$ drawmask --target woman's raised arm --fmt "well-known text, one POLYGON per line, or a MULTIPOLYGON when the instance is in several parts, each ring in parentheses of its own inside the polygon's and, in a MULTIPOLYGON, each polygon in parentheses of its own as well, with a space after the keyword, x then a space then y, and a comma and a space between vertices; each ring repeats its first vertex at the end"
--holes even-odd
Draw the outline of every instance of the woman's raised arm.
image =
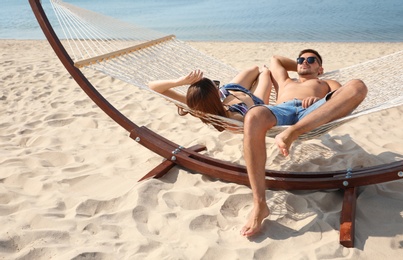
POLYGON ((171 89, 173 88, 185 85, 190 85, 198 81, 203 78, 203 74, 204 73, 199 70, 195 70, 191 72, 188 75, 180 77, 176 79, 164 80, 160 80, 152 81, 148 83, 149 88, 155 91, 174 99, 179 101, 183 103, 186 103, 186 97, 185 95, 175 91, 171 89))

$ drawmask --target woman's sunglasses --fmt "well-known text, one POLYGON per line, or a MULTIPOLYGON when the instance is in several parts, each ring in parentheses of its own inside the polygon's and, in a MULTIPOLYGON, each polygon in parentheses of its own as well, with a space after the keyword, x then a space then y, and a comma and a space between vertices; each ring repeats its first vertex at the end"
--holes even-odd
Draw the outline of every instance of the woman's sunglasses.
MULTIPOLYGON (((305 60, 306 59, 308 64, 313 64, 317 59, 316 57, 312 56, 310 57, 306 57, 308 58, 301 57, 297 58, 297 63, 301 65, 305 60)), ((318 62, 320 65, 319 59, 318 62)))

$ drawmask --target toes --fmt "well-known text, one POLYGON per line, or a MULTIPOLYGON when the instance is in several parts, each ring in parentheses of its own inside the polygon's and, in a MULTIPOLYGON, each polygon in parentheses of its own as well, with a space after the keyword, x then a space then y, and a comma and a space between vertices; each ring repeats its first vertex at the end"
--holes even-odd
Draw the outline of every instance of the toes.
POLYGON ((251 230, 253 229, 249 229, 245 232, 244 236, 246 237, 250 237, 256 234, 257 232, 258 234, 259 229, 251 230))
POLYGON ((260 228, 256 228, 254 229, 250 227, 243 227, 240 232, 241 235, 245 237, 250 237, 259 232, 260 228))
POLYGON ((248 227, 243 227, 240 232, 241 235, 243 236, 247 236, 247 231, 248 233, 249 229, 248 227))

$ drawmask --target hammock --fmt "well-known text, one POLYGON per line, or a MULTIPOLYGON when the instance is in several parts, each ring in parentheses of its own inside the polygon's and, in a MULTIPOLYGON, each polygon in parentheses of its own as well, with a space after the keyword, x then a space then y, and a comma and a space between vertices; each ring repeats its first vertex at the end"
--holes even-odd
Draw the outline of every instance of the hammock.
MULTIPOLYGON (((165 35, 159 32, 139 27, 59 1, 50 1, 62 27, 64 36, 68 40, 67 49, 75 62, 75 66, 81 69, 89 68, 126 82, 134 86, 151 91, 147 86, 148 82, 155 80, 177 78, 195 69, 201 69, 206 77, 224 82, 228 82, 237 74, 237 70, 193 48, 187 44, 179 40, 173 35, 165 35)), ((309 139, 323 134, 345 122, 359 116, 398 105, 403 103, 402 89, 403 85, 403 74, 397 64, 401 64, 403 60, 403 51, 397 53, 350 67, 324 74, 322 78, 333 79, 338 81, 342 84, 353 78, 359 78, 364 81, 369 88, 368 95, 362 104, 349 116, 331 122, 303 135, 299 139, 309 139), (381 78, 377 75, 391 75, 381 78), (391 101, 390 97, 397 97, 391 101)), ((190 110, 186 105, 155 92, 154 94, 160 95, 195 115, 202 118, 206 121, 221 125, 238 133, 242 133, 243 123, 238 121, 190 110)), ((266 134, 272 138, 288 126, 277 126, 266 134)), ((187 86, 183 86, 174 89, 186 95, 187 86)), ((275 104, 275 93, 272 93, 270 103, 275 104)))
MULTIPOLYGON (((207 77, 227 82, 237 73, 235 69, 196 50, 185 43, 178 40, 172 35, 164 35, 155 31, 134 26, 55 0, 50 1, 67 40, 62 43, 52 27, 57 28, 57 24, 51 25, 39 0, 29 0, 34 13, 47 39, 64 66, 88 96, 108 115, 117 123, 129 132, 132 139, 166 159, 153 170, 141 178, 160 177, 176 165, 216 178, 249 186, 248 177, 244 166, 211 158, 198 152, 207 149, 201 145, 185 148, 166 139, 143 126, 139 127, 120 112, 103 97, 83 74, 82 70, 90 68, 127 82, 137 87, 148 90, 147 82, 158 79, 179 77, 196 68, 202 69, 207 77)), ((265 183, 267 188, 294 190, 345 189, 340 229, 340 243, 351 248, 354 242, 354 218, 357 187, 399 179, 403 178, 403 162, 399 161, 383 165, 352 170, 325 172, 287 172, 267 170, 265 183)), ((334 79, 343 83, 352 78, 361 78, 369 87, 368 96, 352 115, 325 125, 301 138, 311 138, 355 117, 402 104, 403 73, 399 68, 403 58, 403 51, 392 55, 325 74, 324 77, 334 79), (388 78, 380 78, 376 75, 388 75, 388 78), (397 97, 389 102, 390 97, 397 97)), ((220 124, 239 127, 238 131, 242 133, 242 124, 236 121, 211 115, 200 115, 220 124)), ((188 109, 184 104, 171 100, 178 106, 188 109)), ((274 129, 271 133, 275 134, 282 129, 274 129)), ((184 93, 186 87, 177 89, 184 93)))

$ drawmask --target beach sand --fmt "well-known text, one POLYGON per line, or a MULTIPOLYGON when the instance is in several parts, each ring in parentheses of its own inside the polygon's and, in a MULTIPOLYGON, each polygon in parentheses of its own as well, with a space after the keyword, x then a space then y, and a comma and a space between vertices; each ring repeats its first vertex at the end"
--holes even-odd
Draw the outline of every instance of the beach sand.
MULTIPOLYGON (((0 108, 2 119, 0 123, 0 259, 400 259, 403 254, 403 181, 398 181, 361 187, 358 192, 356 219, 355 248, 345 248, 339 244, 339 221, 342 203, 342 191, 298 191, 266 190, 267 202, 273 214, 264 221, 262 231, 251 240, 238 235, 252 207, 251 190, 246 186, 220 181, 176 167, 162 178, 136 182, 163 160, 129 138, 128 133, 109 118, 90 100, 69 75, 46 41, 0 40, 1 73, 0 108)), ((356 119, 333 130, 319 140, 332 155, 305 161, 306 148, 315 147, 316 143, 293 145, 291 155, 298 163, 291 164, 279 156, 273 146, 268 146, 268 160, 274 169, 309 170, 336 170, 387 163, 403 159, 403 132, 401 128, 403 105, 356 119)), ((178 116, 174 105, 147 92, 94 72, 90 72, 92 82, 108 97, 116 101, 117 107, 137 124, 145 126, 173 141, 186 147, 196 144, 207 145, 207 153, 215 158, 242 163, 242 135, 226 132, 220 133, 195 118, 178 116)), ((398 51, 403 50, 403 43, 246 43, 190 42, 191 45, 239 69, 252 65, 268 64, 271 55, 276 54, 294 57, 302 48, 315 48, 323 55, 325 71, 339 69, 398 51)))

